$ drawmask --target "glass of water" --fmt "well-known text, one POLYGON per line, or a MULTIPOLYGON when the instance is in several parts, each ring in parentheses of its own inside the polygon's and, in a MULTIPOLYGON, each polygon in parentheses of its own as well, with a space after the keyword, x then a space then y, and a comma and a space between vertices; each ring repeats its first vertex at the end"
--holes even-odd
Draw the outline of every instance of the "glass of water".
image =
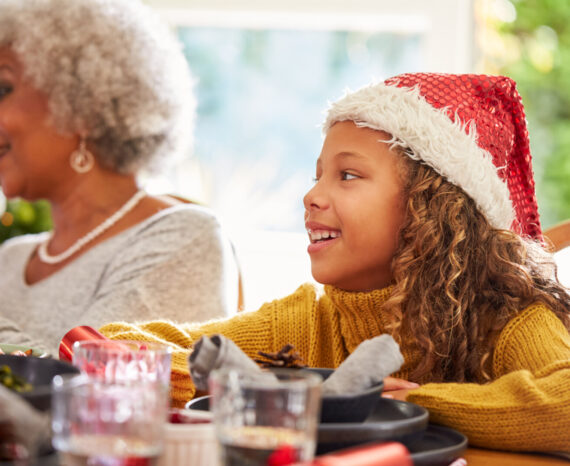
POLYGON ((156 465, 163 448, 164 426, 167 419, 169 400, 170 349, 162 345, 144 346, 130 342, 121 342, 118 346, 108 342, 91 341, 76 343, 73 360, 82 373, 74 376, 59 376, 54 378, 52 384, 52 444, 58 452, 60 464, 64 466, 150 466, 156 465))
POLYGON ((309 461, 314 457, 320 408, 321 377, 313 373, 292 369, 274 371, 275 376, 274 380, 252 378, 245 374, 232 370, 223 369, 212 372, 209 381, 214 422, 221 453, 221 461, 224 466, 253 466, 271 464, 290 464, 303 461, 309 461))
POLYGON ((83 341, 76 341, 73 345, 72 364, 78 368, 92 379, 107 383, 124 382, 130 381, 135 382, 144 381, 161 383, 164 387, 168 388, 170 381, 171 348, 162 344, 150 342, 120 341, 108 340, 87 340, 83 341))

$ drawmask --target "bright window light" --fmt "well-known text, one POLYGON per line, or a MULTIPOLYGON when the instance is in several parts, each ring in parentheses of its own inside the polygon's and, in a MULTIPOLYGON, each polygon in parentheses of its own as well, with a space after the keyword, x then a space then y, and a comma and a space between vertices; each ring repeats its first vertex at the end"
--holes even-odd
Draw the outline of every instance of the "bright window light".
MULTIPOLYGON (((303 195, 310 188, 322 142, 320 127, 327 102, 341 96, 346 88, 355 89, 374 80, 381 80, 399 73, 433 69, 439 62, 433 59, 433 46, 442 42, 440 32, 435 32, 431 9, 421 6, 407 11, 391 6, 393 11, 357 9, 349 14, 326 9, 327 14, 305 10, 297 3, 297 9, 260 11, 233 6, 231 12, 219 5, 214 11, 203 6, 166 8, 161 1, 161 12, 176 30, 197 81, 195 92, 199 103, 193 153, 162 180, 152 180, 156 189, 173 192, 206 204, 219 214, 235 245, 242 269, 247 309, 255 309, 265 302, 291 293, 301 283, 312 280, 306 247, 308 243, 303 223, 303 195)), ((458 71, 457 53, 454 47, 465 41, 462 35, 447 52, 447 71, 458 71)), ((449 13, 456 21, 464 1, 445 2, 455 6, 449 13)), ((424 5, 416 1, 407 4, 424 5)))

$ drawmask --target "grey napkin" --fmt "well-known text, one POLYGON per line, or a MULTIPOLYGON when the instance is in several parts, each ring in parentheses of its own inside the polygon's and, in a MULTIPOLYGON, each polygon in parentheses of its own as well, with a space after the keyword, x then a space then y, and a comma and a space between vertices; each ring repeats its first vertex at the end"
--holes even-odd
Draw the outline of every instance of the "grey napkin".
POLYGON ((189 366, 192 379, 196 387, 200 390, 208 390, 208 376, 212 370, 224 368, 232 368, 241 373, 247 374, 252 378, 267 378, 270 380, 275 380, 274 375, 267 372, 263 372, 259 366, 251 359, 231 340, 221 335, 213 335, 212 337, 202 336, 194 345, 193 350, 189 357, 189 366))
POLYGON ((322 388, 322 396, 327 396, 351 393, 357 393, 380 383, 383 379, 399 369, 403 363, 404 359, 395 340, 388 333, 363 341, 324 382, 322 388))
MULTIPOLYGON (((385 334, 362 342, 348 358, 323 382, 322 389, 323 396, 331 396, 341 394, 359 393, 379 383, 386 377, 400 368, 404 360, 398 345, 390 335, 385 334)), ((275 380, 275 376, 269 372, 262 371, 260 367, 251 359, 231 340, 221 335, 215 335, 211 337, 203 336, 197 341, 189 358, 190 373, 196 387, 200 390, 208 390, 207 382, 210 372, 215 369, 224 368, 233 368, 254 378, 261 378, 268 382, 275 380)))

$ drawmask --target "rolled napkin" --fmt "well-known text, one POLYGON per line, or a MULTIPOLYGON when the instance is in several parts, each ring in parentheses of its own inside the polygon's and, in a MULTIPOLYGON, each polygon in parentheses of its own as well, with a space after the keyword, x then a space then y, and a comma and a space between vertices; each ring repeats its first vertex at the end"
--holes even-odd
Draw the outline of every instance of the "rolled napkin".
POLYGON ((400 369, 404 361, 398 345, 391 335, 385 334, 363 341, 324 382, 322 388, 323 396, 337 395, 351 393, 357 393, 380 383, 386 377, 400 369))
MULTIPOLYGON (((322 389, 323 396, 332 396, 342 394, 358 393, 380 383, 383 379, 399 369, 404 361, 398 345, 390 335, 384 334, 362 342, 332 374, 323 382, 322 389)), ((203 336, 195 344, 192 352, 189 357, 189 366, 191 376, 198 390, 208 390, 208 376, 213 369, 232 368, 253 378, 262 378, 268 382, 275 380, 275 376, 269 372, 262 371, 260 367, 251 359, 231 340, 221 335, 215 335, 211 337, 203 336)))
POLYGON ((263 372, 259 366, 251 359, 231 340, 221 335, 216 334, 211 337, 203 336, 194 344, 193 350, 189 357, 189 366, 192 379, 197 389, 202 390, 208 390, 208 376, 212 370, 224 368, 232 368, 241 373, 247 374, 253 378, 266 378, 269 380, 275 380, 274 374, 263 372))
POLYGON ((37 410, 10 389, 0 385, 0 440, 3 442, 8 442, 23 445, 32 457, 34 452, 41 446, 49 442, 51 433, 50 422, 50 418, 48 414, 41 412, 37 410))

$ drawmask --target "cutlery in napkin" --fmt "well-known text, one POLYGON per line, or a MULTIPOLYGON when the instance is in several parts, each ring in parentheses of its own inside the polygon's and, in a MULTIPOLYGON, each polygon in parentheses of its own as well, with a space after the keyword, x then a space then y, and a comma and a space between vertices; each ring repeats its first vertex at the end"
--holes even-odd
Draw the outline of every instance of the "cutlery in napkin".
POLYGON ((386 377, 400 369, 404 361, 397 342, 389 334, 384 334, 361 342, 358 346, 322 384, 323 395, 337 395, 351 393, 357 393, 380 383, 386 377))
POLYGON ((192 379, 195 385, 198 390, 208 390, 208 376, 212 370, 225 368, 232 368, 241 373, 247 374, 253 379, 258 379, 276 380, 273 374, 267 372, 263 372, 255 362, 251 359, 231 340, 221 335, 216 334, 211 337, 203 336, 194 344, 193 350, 189 357, 189 366, 192 379))
MULTIPOLYGON (((380 383, 383 379, 399 369, 404 361, 398 345, 390 335, 384 334, 368 340, 363 341, 327 379, 323 382, 322 391, 323 396, 358 393, 380 383)), ((251 378, 259 378, 265 381, 275 380, 274 374, 264 371, 251 359, 231 340, 221 335, 213 335, 212 337, 204 336, 197 341, 189 358, 190 373, 196 387, 200 390, 208 390, 207 381, 210 372, 215 369, 232 368, 239 372, 248 374, 251 378)))
POLYGON ((49 442, 51 433, 50 422, 50 416, 37 410, 10 389, 0 385, 0 440, 3 442, 10 442, 23 445, 30 452, 32 452, 41 445, 49 442))

